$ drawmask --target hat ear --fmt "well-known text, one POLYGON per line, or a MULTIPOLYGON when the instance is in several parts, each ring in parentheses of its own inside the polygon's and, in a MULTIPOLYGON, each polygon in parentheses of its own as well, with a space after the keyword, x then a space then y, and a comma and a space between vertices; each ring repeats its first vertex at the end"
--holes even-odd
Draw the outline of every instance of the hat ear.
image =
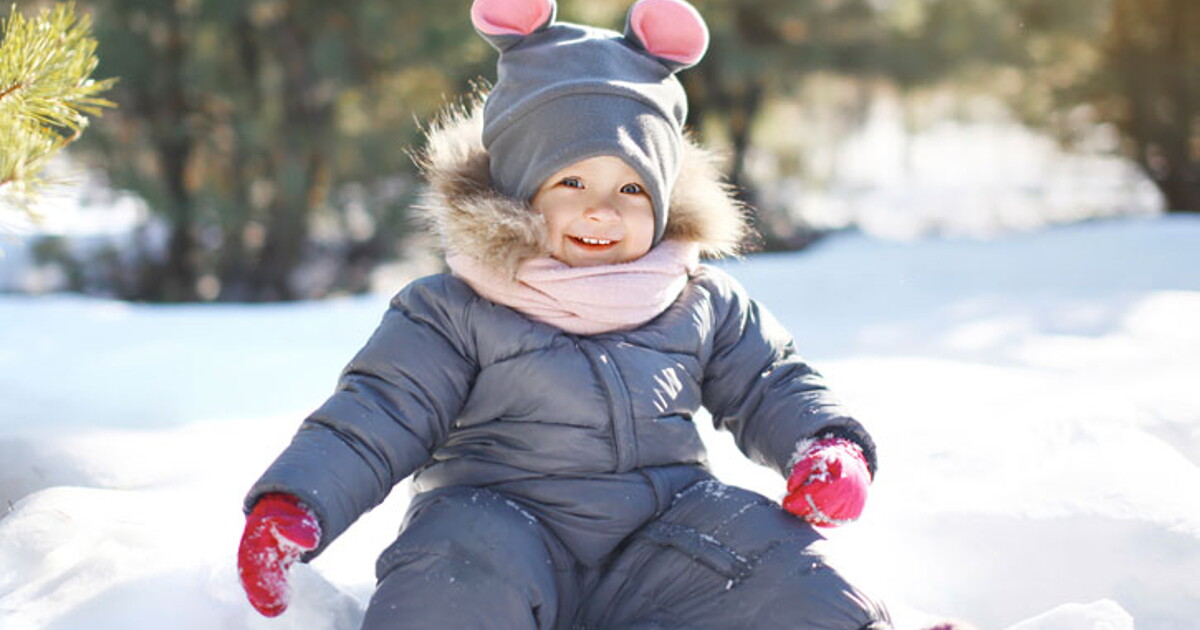
POLYGON ((625 33, 626 38, 634 40, 647 52, 661 60, 676 71, 692 66, 702 58, 708 46, 709 36, 707 26, 698 11, 685 0, 639 0, 629 11, 625 33))
POLYGON ((524 37, 549 25, 554 19, 556 11, 556 0, 474 0, 470 12, 473 25, 478 32, 497 48, 503 49, 524 37))

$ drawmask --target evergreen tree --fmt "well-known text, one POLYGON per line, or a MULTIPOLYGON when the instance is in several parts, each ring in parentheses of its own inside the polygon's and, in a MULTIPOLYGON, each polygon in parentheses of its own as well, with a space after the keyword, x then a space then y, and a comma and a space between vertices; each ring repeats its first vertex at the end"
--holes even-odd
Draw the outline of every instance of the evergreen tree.
POLYGON ((88 125, 88 116, 98 115, 101 108, 113 105, 97 96, 113 84, 113 80, 95 81, 91 76, 97 65, 96 42, 90 35, 91 25, 87 15, 77 19, 72 2, 44 10, 29 20, 13 7, 0 29, 0 180, 0 199, 24 207, 42 182, 39 173, 50 157, 77 139, 88 125))
POLYGON ((710 49, 702 63, 682 76, 689 98, 689 125, 703 133, 710 130, 730 147, 729 179, 741 197, 754 211, 757 232, 762 236, 761 246, 766 250, 795 249, 805 246, 815 235, 775 209, 760 205, 754 184, 746 174, 746 159, 754 143, 755 125, 771 101, 792 96, 802 91, 808 81, 821 76, 870 74, 884 35, 877 18, 880 12, 870 0, 696 0, 696 5, 707 20, 711 33, 710 49))
POLYGON ((1102 120, 1113 123, 1121 133, 1123 151, 1138 164, 1164 195, 1169 212, 1200 212, 1200 3, 1195 0, 1115 0, 1104 37, 1100 41, 1100 65, 1086 80, 1084 88, 1102 120))
POLYGON ((91 0, 98 36, 105 51, 102 70, 123 77, 114 94, 123 106, 85 142, 115 185, 143 196, 168 235, 165 248, 145 247, 136 280, 119 291, 127 297, 166 301, 211 299, 250 301, 299 299, 367 289, 368 271, 380 261, 396 255, 404 230, 404 210, 416 191, 414 169, 405 150, 418 139, 417 120, 424 119, 465 88, 487 58, 486 43, 472 33, 463 4, 400 0, 361 0, 333 3, 314 0, 91 0))
MULTIPOLYGON (((930 0, 930 5, 952 5, 979 24, 982 17, 1000 37, 987 37, 984 30, 973 30, 969 40, 988 43, 991 53, 981 58, 1005 77, 994 85, 1027 124, 1053 132, 1068 145, 1100 124, 1108 124, 1119 133, 1119 151, 1140 167, 1160 191, 1170 212, 1200 212, 1200 36, 1200 3, 1195 0, 930 0)), ((951 22, 961 30, 962 19, 951 22)), ((952 59, 942 51, 937 56, 952 59)))

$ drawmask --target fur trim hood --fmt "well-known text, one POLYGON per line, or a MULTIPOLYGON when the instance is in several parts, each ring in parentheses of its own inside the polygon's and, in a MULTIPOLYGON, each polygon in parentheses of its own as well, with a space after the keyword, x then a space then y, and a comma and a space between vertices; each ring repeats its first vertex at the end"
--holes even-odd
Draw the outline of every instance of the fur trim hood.
MULTIPOLYGON (((513 276, 520 262, 545 255, 545 226, 542 217, 531 209, 528 203, 505 196, 492 187, 489 172, 489 157, 482 144, 482 103, 482 99, 472 106, 451 108, 441 115, 427 132, 426 148, 414 156, 428 183, 428 188, 416 208, 419 217, 440 240, 441 248, 472 256, 488 267, 504 270, 513 276)), ((689 138, 685 138, 682 169, 673 186, 664 238, 693 242, 699 245, 702 256, 713 258, 737 255, 748 230, 746 211, 732 196, 731 188, 722 181, 715 156, 689 138)))

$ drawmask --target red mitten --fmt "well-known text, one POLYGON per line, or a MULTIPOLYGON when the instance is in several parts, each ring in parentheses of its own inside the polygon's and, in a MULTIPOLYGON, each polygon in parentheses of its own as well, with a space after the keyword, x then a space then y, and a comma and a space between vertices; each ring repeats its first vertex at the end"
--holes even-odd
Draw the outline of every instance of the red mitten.
POLYGON ((290 590, 287 580, 287 571, 303 553, 317 548, 320 537, 320 529, 316 517, 292 495, 281 493, 270 493, 262 496, 248 516, 238 552, 239 576, 250 603, 264 616, 276 617, 287 608, 290 590))
POLYGON ((849 440, 833 437, 818 440, 804 447, 788 479, 788 491, 782 506, 788 511, 819 527, 835 527, 852 521, 860 516, 864 508, 871 477, 866 460, 860 447, 849 440))

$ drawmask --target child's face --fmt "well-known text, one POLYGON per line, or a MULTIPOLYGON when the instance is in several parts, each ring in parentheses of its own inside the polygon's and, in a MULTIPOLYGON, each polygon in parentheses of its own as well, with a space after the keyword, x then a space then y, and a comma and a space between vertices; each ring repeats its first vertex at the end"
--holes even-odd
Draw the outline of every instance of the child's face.
POLYGON ((623 159, 611 156, 597 156, 576 162, 558 171, 544 182, 531 201, 532 207, 544 217, 548 231, 548 248, 552 257, 573 267, 590 266, 628 262, 645 255, 652 246, 655 222, 652 203, 642 179, 623 159))

